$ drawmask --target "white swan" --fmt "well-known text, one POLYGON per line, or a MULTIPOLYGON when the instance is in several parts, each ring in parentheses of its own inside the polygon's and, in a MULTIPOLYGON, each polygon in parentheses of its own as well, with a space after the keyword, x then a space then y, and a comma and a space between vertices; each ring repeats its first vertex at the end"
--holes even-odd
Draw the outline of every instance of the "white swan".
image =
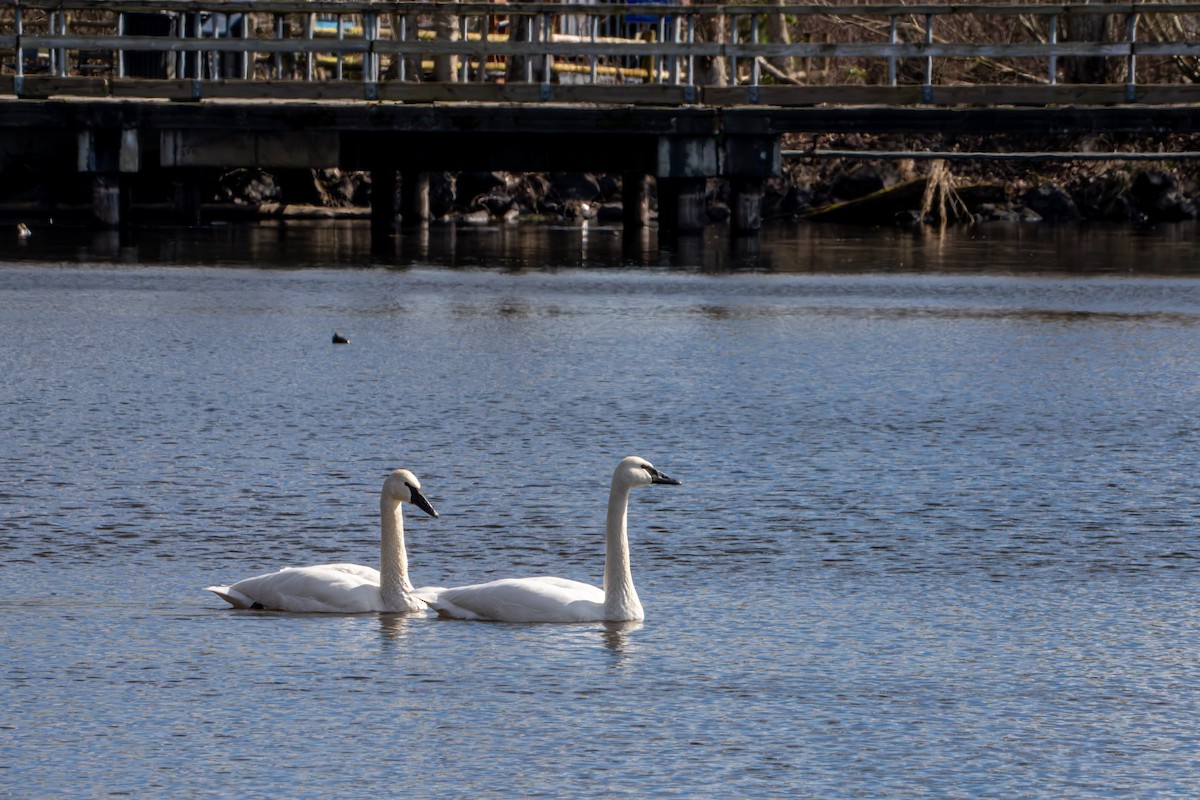
POLYGON ((418 598, 408 576, 401 507, 402 503, 412 503, 436 519, 439 515, 421 492, 419 480, 409 470, 397 469, 385 479, 380 498, 381 550, 381 570, 354 564, 341 563, 284 569, 242 580, 230 586, 206 587, 236 607, 299 612, 356 613, 369 612, 412 612, 426 609, 426 604, 418 598))
POLYGON ((679 485, 679 481, 664 475, 642 458, 631 456, 621 461, 613 474, 606 522, 606 557, 603 589, 577 581, 554 577, 538 577, 498 580, 484 583, 430 591, 422 595, 440 616, 463 619, 482 619, 512 622, 638 621, 645 617, 633 583, 630 567, 627 533, 627 514, 629 494, 634 487, 662 484, 679 485))

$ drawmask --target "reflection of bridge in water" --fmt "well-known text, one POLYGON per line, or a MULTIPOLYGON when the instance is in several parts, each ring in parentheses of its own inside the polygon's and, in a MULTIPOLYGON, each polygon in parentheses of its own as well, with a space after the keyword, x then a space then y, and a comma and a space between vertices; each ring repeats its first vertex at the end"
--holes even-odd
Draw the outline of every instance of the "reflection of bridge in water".
POLYGON ((656 179, 660 226, 686 231, 703 227, 705 183, 713 177, 730 181, 734 228, 757 229, 763 181, 779 172, 786 133, 1033 134, 1131 132, 1159 135, 1200 131, 1200 4, 833 6, 352 2, 265 0, 186 2, 134 0, 9 0, 0 3, 0 171, 11 161, 63 163, 93 176, 95 217, 104 224, 120 224, 136 176, 242 166, 269 169, 338 167, 371 171, 376 231, 389 232, 398 214, 407 222, 428 217, 428 172, 461 170, 598 171, 623 174, 626 225, 645 225, 648 218, 647 176, 656 179))

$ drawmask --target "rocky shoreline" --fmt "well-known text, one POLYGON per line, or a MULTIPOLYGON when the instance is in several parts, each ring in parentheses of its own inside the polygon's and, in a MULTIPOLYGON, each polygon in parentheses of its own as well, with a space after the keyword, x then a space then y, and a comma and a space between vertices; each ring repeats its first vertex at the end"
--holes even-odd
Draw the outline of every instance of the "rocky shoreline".
MULTIPOLYGON (((928 176, 905 175, 905 164, 867 161, 830 168, 830 177, 803 184, 783 176, 766 184, 763 201, 763 221, 829 221, 875 225, 956 222, 984 223, 995 221, 1044 222, 1053 223, 1091 221, 1149 224, 1197 219, 1199 215, 1196 184, 1163 167, 1143 167, 1092 175, 1031 176, 1011 182, 950 177, 950 184, 943 184, 951 199, 941 214, 924 208, 932 183, 928 176)), ((481 173, 435 174, 431 181, 431 210, 434 221, 485 224, 497 222, 542 221, 619 223, 622 219, 621 176, 584 173, 551 174, 481 173)), ((274 178, 266 174, 232 176, 240 188, 225 195, 224 202, 208 206, 210 214, 226 217, 365 217, 369 200, 369 176, 328 170, 314 176, 315 195, 290 204, 276 188, 274 178)), ((730 219, 729 187, 722 181, 711 181, 708 190, 707 209, 710 222, 725 223, 730 219)), ((651 213, 657 208, 651 186, 651 213)))
MULTIPOLYGON (((1178 159, 1173 154, 1200 151, 1200 137, 1169 137, 1151 141, 1129 136, 973 138, 849 136, 794 139, 783 145, 792 152, 831 149, 860 152, 899 151, 1021 153, 1163 153, 1163 160, 1068 160, 1059 158, 1008 160, 944 160, 792 157, 785 160, 783 174, 764 185, 762 212, 763 222, 805 220, 863 224, 976 223, 1003 221, 1059 223, 1084 221, 1144 225, 1200 218, 1200 160, 1178 159)), ((435 220, 474 223, 533 220, 620 222, 621 218, 621 176, 598 174, 524 174, 503 172, 434 174, 430 190, 431 214, 435 220)), ((298 202, 346 210, 365 207, 369 201, 369 176, 329 170, 313 174, 311 195, 298 202)), ((222 177, 223 201, 234 205, 290 202, 286 188, 266 174, 242 171, 222 177)), ((708 187, 707 208, 710 221, 723 224, 730 216, 728 184, 713 180, 708 187)), ((656 210, 654 187, 650 180, 651 210, 656 210)))
MULTIPOLYGON (((1192 220, 1200 216, 1200 159, 1177 157, 1181 154, 1200 152, 1200 136, 1146 137, 1108 134, 1083 136, 909 137, 842 136, 795 139, 788 144, 796 150, 911 151, 982 153, 995 154, 997 158, 936 161, 909 161, 795 159, 785 165, 785 176, 778 181, 773 199, 779 207, 775 215, 764 209, 764 216, 810 216, 853 198, 860 199, 928 178, 940 168, 944 172, 935 182, 949 189, 957 202, 950 203, 952 220, 985 223, 989 221, 1131 223, 1139 225, 1192 220), (1058 154, 1088 154, 1089 160, 1061 159, 1058 154), (1120 158, 1121 153, 1138 154, 1138 160, 1120 158), (1007 154, 1021 154, 1021 158, 1003 159, 1007 154)), ((910 201, 904 208, 886 208, 898 222, 920 221, 920 206, 910 201)))
MULTIPOLYGON (((1098 137, 1065 141, 947 141, 933 136, 919 141, 845 136, 784 143, 802 155, 785 159, 783 174, 764 185, 762 212, 763 222, 805 220, 865 224, 976 223, 1008 221, 1057 223, 1087 221, 1144 225, 1197 219, 1200 214, 1200 160, 1172 158, 1170 154, 1200 151, 1200 143, 1185 137, 1151 143, 1098 137), (865 153, 924 149, 933 153, 962 152, 1163 152, 1163 160, 958 160, 805 157, 802 153, 823 149, 851 150, 865 153)), ((430 184, 430 212, 435 221, 483 224, 524 220, 617 223, 622 219, 622 186, 619 174, 465 172, 432 174, 430 184)), ((195 177, 188 190, 198 198, 195 221, 364 217, 369 216, 370 174, 331 169, 272 174, 259 170, 239 169, 195 177)), ((10 180, 0 200, 0 217, 87 216, 86 186, 74 186, 76 203, 58 201, 64 190, 27 179, 24 187, 10 180)), ((135 219, 169 219, 178 209, 170 200, 171 187, 137 187, 134 192, 135 219)), ((710 221, 718 224, 730 220, 729 185, 714 179, 708 186, 707 209, 710 221)), ((657 206, 652 179, 649 188, 652 216, 657 206)))

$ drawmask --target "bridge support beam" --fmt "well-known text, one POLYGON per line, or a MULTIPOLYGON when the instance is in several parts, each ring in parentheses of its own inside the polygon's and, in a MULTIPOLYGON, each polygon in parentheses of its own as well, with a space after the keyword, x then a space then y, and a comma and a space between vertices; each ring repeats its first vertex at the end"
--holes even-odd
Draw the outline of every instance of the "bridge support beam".
POLYGON ((373 249, 379 249, 390 241, 391 236, 395 233, 397 174, 395 164, 385 163, 374 165, 370 172, 371 184, 370 207, 370 230, 373 249))
POLYGON ((405 228, 414 227, 429 222, 431 217, 430 198, 430 177, 429 173, 410 168, 404 168, 401 173, 400 185, 401 201, 400 209, 401 223, 405 228))
POLYGON ((664 136, 659 138, 657 174, 660 229, 683 233, 702 232, 707 222, 706 199, 707 178, 719 176, 719 165, 717 141, 714 137, 680 137, 664 136))
POLYGON ((704 231, 707 221, 706 200, 707 180, 702 178, 659 178, 658 184, 659 224, 660 230, 678 233, 696 233, 704 231))
POLYGON ((140 150, 137 130, 132 128, 119 129, 85 129, 78 134, 77 165, 79 172, 93 175, 92 208, 94 222, 103 228, 119 229, 128 225, 130 202, 128 181, 123 179, 124 174, 137 173, 140 167, 140 150))
POLYGON ((646 175, 640 172, 625 172, 622 176, 622 197, 623 227, 626 232, 631 232, 648 227, 650 220, 650 197, 648 189, 646 175))
POLYGON ((111 174, 98 174, 93 176, 92 193, 92 214, 94 222, 101 228, 110 229, 118 229, 128 224, 128 214, 129 204, 128 191, 119 175, 111 174))
POLYGON ((199 179, 190 179, 176 174, 172 181, 172 192, 173 200, 172 207, 175 218, 184 224, 193 225, 199 225, 202 221, 201 209, 202 205, 202 193, 199 179))
POLYGON ((761 228, 762 212, 763 180, 781 174, 781 148, 779 136, 728 136, 724 143, 724 173, 730 178, 731 198, 731 224, 734 232, 740 234, 757 232, 761 228))
POLYGON ((762 214, 763 185, 761 180, 756 179, 736 178, 731 181, 731 226, 734 232, 739 234, 756 232, 761 229, 762 214))

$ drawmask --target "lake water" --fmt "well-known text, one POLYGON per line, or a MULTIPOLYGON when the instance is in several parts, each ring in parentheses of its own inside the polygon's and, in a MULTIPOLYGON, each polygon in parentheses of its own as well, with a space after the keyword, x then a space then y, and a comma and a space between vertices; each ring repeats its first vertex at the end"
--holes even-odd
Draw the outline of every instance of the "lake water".
POLYGON ((0 620, 0 796, 15 798, 311 798, 375 796, 417 798, 1195 798, 1200 784, 1200 481, 1200 275, 1194 226, 1147 231, 1002 226, 934 235, 821 227, 774 228, 757 241, 683 240, 670 246, 600 228, 435 228, 373 255, 361 224, 142 233, 134 244, 46 229, 22 243, 0 235, 0 620), (634 576, 647 616, 641 625, 511 625, 392 615, 326 616, 232 611, 202 588, 292 564, 378 560, 378 489, 390 468, 412 468, 442 518, 406 514, 410 567, 417 585, 546 573, 599 582, 607 483, 618 460, 636 452, 684 484, 635 491, 629 514, 634 576))

